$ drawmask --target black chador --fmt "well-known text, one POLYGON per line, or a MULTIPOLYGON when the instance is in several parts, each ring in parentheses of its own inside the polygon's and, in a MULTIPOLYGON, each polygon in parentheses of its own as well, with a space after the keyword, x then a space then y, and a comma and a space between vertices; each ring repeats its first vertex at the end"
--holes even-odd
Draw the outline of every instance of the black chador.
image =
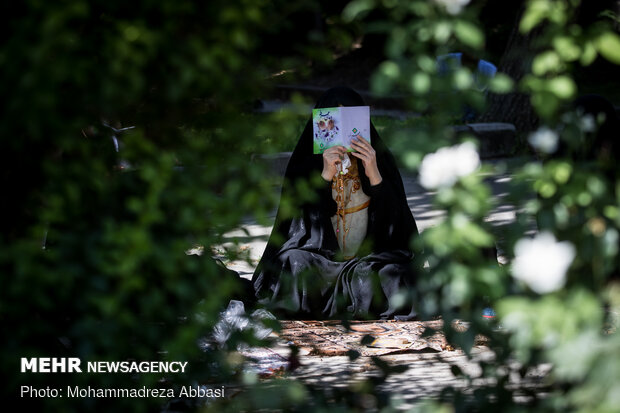
MULTIPOLYGON (((345 173, 338 174, 329 182, 322 178, 323 156, 313 153, 313 124, 309 120, 287 165, 282 192, 282 199, 304 199, 295 213, 286 217, 282 205, 278 210, 273 230, 264 253, 252 278, 252 282, 257 299, 281 317, 305 319, 314 318, 398 318, 413 318, 415 314, 410 301, 403 307, 397 308, 404 301, 394 299, 399 291, 405 294, 415 286, 416 270, 412 241, 418 234, 417 226, 408 205, 401 177, 393 157, 371 123, 371 143, 376 155, 376 163, 382 179, 380 183, 372 186, 366 175, 363 163, 353 156, 349 156, 345 173), (314 188, 315 196, 307 197, 299 193, 299 188, 314 188), (299 185, 300 181, 305 181, 307 185, 299 185)), ((350 88, 339 87, 328 90, 318 101, 315 108, 365 105, 362 97, 350 88)))

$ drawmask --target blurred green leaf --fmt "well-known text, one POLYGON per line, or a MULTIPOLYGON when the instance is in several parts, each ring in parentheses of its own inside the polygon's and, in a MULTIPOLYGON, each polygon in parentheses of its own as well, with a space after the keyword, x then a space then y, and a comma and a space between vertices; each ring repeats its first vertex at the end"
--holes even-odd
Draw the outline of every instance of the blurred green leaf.
POLYGON ((371 87, 374 92, 380 95, 385 95, 390 93, 400 75, 400 68, 397 63, 390 61, 386 61, 381 64, 378 69, 373 75, 371 79, 371 87))
POLYGON ((604 57, 611 62, 615 64, 620 64, 620 36, 614 32, 606 31, 598 37, 596 42, 596 46, 600 54, 604 57))
POLYGON ((583 66, 587 66, 594 62, 597 56, 597 50, 593 43, 588 41, 585 44, 580 58, 580 62, 583 66))
POLYGON ((558 76, 547 81, 548 85, 548 89, 557 96, 562 99, 569 99, 575 96, 577 90, 577 86, 571 78, 567 76, 558 76))
POLYGON ((532 73, 538 76, 541 76, 549 72, 556 72, 561 71, 563 67, 563 63, 558 53, 554 51, 546 51, 536 56, 533 61, 532 66, 532 73))
POLYGON ((459 69, 454 72, 453 79, 453 87, 457 90, 464 90, 468 89, 472 86, 473 82, 472 74, 469 70, 465 69, 459 69))
POLYGON ((512 91, 514 87, 514 81, 508 75, 501 73, 497 73, 493 78, 489 80, 489 89, 492 93, 502 94, 508 93, 512 91))
POLYGON ((545 91, 540 91, 542 92, 533 93, 531 97, 532 104, 540 116, 544 118, 550 118, 556 111, 560 106, 560 101, 556 95, 545 91))
POLYGON ((553 45, 558 55, 565 61, 574 61, 580 58, 582 51, 580 46, 576 42, 573 38, 566 36, 556 36, 553 40, 553 45))
POLYGON ((433 28, 433 32, 434 40, 438 43, 445 43, 449 39, 452 34, 454 28, 452 26, 449 22, 445 21, 440 21, 435 23, 433 28))
POLYGON ((431 86, 431 77, 427 73, 421 72, 417 72, 412 75, 411 82, 411 86, 415 94, 421 95, 426 93, 430 90, 431 86))
POLYGON ((354 20, 365 13, 371 11, 375 6, 375 0, 357 0, 351 2, 347 4, 342 13, 343 17, 345 21, 349 22, 354 20))
POLYGON ((600 333, 590 330, 586 330, 575 339, 559 344, 558 347, 550 350, 551 361, 557 366, 555 373, 560 378, 570 380, 583 380, 584 376, 592 369, 592 363, 598 352, 601 340, 600 333))
POLYGON ((528 1, 526 7, 525 12, 520 22, 519 29, 522 33, 526 33, 531 31, 535 27, 545 19, 548 15, 552 6, 551 1, 528 1))
POLYGON ((484 45, 484 35, 482 31, 475 25, 465 20, 459 20, 455 22, 454 30, 455 34, 458 40, 467 46, 476 49, 481 49, 484 45))

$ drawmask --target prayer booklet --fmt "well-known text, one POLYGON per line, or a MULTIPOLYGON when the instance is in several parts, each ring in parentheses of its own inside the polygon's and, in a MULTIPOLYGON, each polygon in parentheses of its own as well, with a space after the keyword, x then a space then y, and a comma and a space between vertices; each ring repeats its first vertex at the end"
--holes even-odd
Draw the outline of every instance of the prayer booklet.
POLYGON ((338 107, 314 109, 312 113, 314 145, 313 152, 316 154, 320 154, 330 147, 340 145, 346 147, 349 152, 355 151, 351 146, 351 140, 359 135, 370 142, 371 138, 370 133, 370 123, 369 106, 356 106, 354 107, 338 107))

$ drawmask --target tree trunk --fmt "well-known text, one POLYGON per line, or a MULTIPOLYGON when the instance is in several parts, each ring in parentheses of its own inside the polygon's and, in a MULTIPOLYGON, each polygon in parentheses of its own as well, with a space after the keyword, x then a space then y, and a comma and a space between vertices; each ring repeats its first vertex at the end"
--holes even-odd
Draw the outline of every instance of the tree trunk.
MULTIPOLYGON (((529 95, 516 92, 506 94, 491 94, 488 99, 488 106, 486 111, 479 119, 484 122, 503 122, 512 123, 518 131, 525 132, 533 130, 538 125, 538 118, 531 105, 529 95)), ((525 35, 519 32, 519 24, 526 6, 521 6, 516 18, 505 49, 498 66, 498 71, 510 76, 517 84, 529 70, 535 53, 533 49, 533 42, 541 33, 540 25, 525 35)))

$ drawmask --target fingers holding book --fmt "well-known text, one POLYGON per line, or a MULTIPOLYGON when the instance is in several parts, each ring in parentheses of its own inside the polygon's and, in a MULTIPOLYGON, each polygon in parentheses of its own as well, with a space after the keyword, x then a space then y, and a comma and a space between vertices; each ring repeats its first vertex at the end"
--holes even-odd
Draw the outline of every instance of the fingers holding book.
POLYGON ((356 135, 358 136, 351 140, 352 148, 357 152, 351 152, 351 154, 362 161, 366 175, 369 179, 372 186, 377 185, 383 180, 377 166, 376 153, 374 149, 369 142, 364 139, 361 135, 356 135))
POLYGON ((332 180, 334 176, 338 171, 338 166, 342 161, 347 151, 344 146, 334 146, 325 150, 322 155, 323 157, 323 170, 321 175, 325 180, 330 181, 332 180))

